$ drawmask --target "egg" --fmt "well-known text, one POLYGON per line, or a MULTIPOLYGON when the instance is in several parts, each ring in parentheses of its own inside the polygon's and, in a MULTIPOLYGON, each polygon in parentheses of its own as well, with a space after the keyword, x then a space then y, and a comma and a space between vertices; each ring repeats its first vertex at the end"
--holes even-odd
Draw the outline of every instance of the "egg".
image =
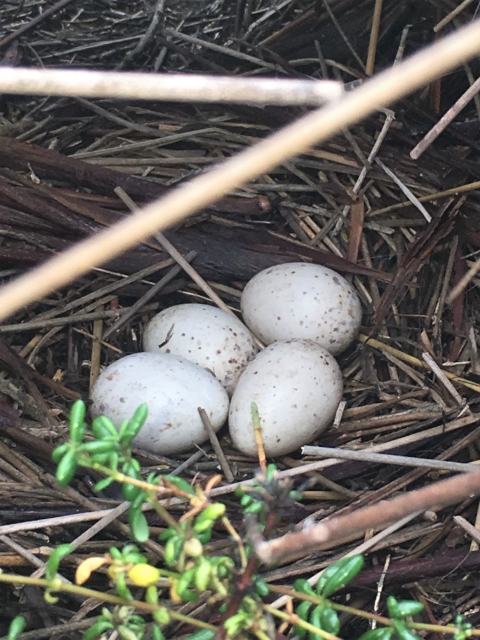
POLYGON ((233 392, 240 374, 258 351, 254 336, 238 318, 216 307, 202 304, 181 304, 163 310, 150 321, 144 332, 143 342, 145 351, 159 351, 181 356, 205 368, 209 369, 225 388, 229 394, 233 392))
POLYGON ((342 396, 343 388, 342 374, 336 360, 327 350, 311 340, 288 340, 274 343, 263 350, 247 367, 240 377, 231 401, 229 413, 229 427, 232 440, 238 450, 248 456, 255 457, 257 453, 251 406, 253 402, 257 403, 266 455, 270 457, 285 455, 312 441, 332 422, 342 396))
POLYGON ((201 367, 181 357, 160 353, 137 353, 120 359, 104 369, 91 389, 91 411, 94 417, 105 415, 118 427, 133 415, 138 406, 143 403, 148 404, 148 418, 134 441, 134 445, 150 452, 167 456, 189 450, 195 444, 201 444, 209 438, 198 411, 199 406, 204 408, 216 431, 223 425, 227 417, 229 400, 226 391, 213 375, 201 367))
POLYGON ((360 301, 355 291, 348 281, 336 272, 320 265, 305 263, 288 263, 275 266, 258 273, 246 286, 241 297, 241 309, 245 323, 256 336, 265 344, 270 344, 276 341, 296 338, 313 340, 335 355, 346 349, 354 340, 360 327, 362 314, 360 301))

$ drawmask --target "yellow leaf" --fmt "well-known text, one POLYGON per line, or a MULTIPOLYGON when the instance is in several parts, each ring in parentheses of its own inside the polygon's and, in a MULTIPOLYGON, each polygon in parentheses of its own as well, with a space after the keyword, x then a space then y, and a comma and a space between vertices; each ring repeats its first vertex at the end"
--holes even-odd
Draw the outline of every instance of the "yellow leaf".
POLYGON ((128 576, 136 586, 143 587, 147 587, 153 584, 159 580, 160 576, 160 571, 155 567, 151 565, 147 564, 137 564, 128 572, 128 576))
POLYGON ((181 597, 178 594, 176 590, 178 584, 178 580, 174 579, 173 579, 170 584, 169 594, 170 596, 171 601, 176 604, 181 604, 183 601, 181 597))
POLYGON ((98 569, 106 563, 105 557, 90 557, 82 562, 77 568, 75 576, 75 581, 77 585, 81 585, 85 583, 90 577, 92 572, 96 571, 98 569))

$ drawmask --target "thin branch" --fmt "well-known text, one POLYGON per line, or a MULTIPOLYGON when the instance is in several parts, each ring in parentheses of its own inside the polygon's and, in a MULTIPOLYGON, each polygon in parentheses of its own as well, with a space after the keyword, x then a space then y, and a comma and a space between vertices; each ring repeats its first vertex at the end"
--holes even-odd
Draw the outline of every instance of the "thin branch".
POLYGON ((0 73, 0 93, 36 95, 50 95, 92 98, 113 98, 161 100, 179 102, 222 102, 285 105, 308 105, 317 106, 329 101, 338 99, 343 93, 342 83, 329 80, 316 80, 228 77, 188 74, 152 74, 133 72, 107 72, 99 71, 14 68, 2 67, 0 73))
POLYGON ((449 471, 465 472, 478 470, 478 465, 471 463, 461 463, 450 461, 389 454, 376 453, 369 450, 354 450, 338 448, 334 448, 310 445, 302 446, 302 455, 318 457, 330 459, 339 459, 350 460, 380 464, 388 464, 405 466, 409 466, 417 468, 428 468, 449 471))
POLYGON ((433 127, 415 147, 410 153, 412 159, 418 159, 433 142, 446 128, 454 119, 458 114, 480 90, 480 78, 478 78, 433 127))
POLYGON ((425 208, 419 201, 418 199, 406 185, 399 179, 397 175, 388 168, 379 158, 375 158, 375 160, 384 171, 393 181, 410 201, 423 215, 427 222, 431 222, 432 218, 425 208))
POLYGON ((464 0, 452 11, 439 22, 434 26, 433 31, 436 33, 440 32, 440 31, 456 17, 467 7, 474 1, 472 0, 464 0))
POLYGON ((367 75, 372 75, 374 70, 378 38, 383 4, 383 0, 376 0, 373 15, 367 59, 365 70, 367 75))
POLYGON ((322 548, 327 542, 334 539, 339 543, 353 535, 372 529, 377 529, 419 511, 442 508, 456 504, 469 497, 474 497, 480 495, 480 470, 470 473, 453 477, 387 501, 383 501, 337 518, 328 519, 307 529, 289 534, 268 542, 264 541, 257 545, 255 551, 263 563, 270 564, 282 559, 304 556, 322 548))
POLYGON ((448 295, 446 299, 446 304, 452 304, 457 297, 463 292, 470 282, 480 270, 480 259, 478 259, 462 277, 459 282, 455 285, 448 295))
MULTIPOLYGON (((343 556, 345 558, 364 554, 375 547, 380 542, 384 540, 391 534, 397 531, 419 515, 419 512, 415 512, 403 518, 377 533, 377 534, 366 540, 343 556)), ((271 606, 277 608, 283 607, 289 598, 287 595, 283 595, 272 603, 271 606)), ((324 570, 324 568, 308 579, 308 583, 314 587, 320 578, 324 570)))
POLYGON ((12 33, 4 37, 0 42, 0 47, 8 44, 39 24, 43 21, 63 8, 73 0, 59 0, 59 1, 47 9, 37 15, 33 19, 22 25, 12 33))
MULTIPOLYGON (((80 243, 24 276, 13 281, 0 291, 0 319, 5 318, 22 306, 39 298, 114 257, 156 232, 171 226, 241 185, 268 171, 291 156, 298 154, 363 118, 373 111, 416 89, 464 61, 480 51, 480 23, 476 22, 447 37, 405 61, 369 80, 334 103, 308 114, 282 130, 212 169, 113 226, 80 243)), ((19 76, 19 70, 1 69, 0 74, 0 92, 10 92, 19 76), (2 80, 8 76, 11 89, 4 88, 2 80)), ((66 76, 74 75, 69 71, 66 76)))

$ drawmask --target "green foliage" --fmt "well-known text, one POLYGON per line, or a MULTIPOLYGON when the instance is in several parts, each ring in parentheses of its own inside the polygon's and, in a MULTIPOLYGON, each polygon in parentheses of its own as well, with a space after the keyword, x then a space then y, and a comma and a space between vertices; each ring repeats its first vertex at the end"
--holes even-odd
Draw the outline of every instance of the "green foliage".
POLYGON ((456 617, 454 626, 458 628, 458 631, 453 635, 453 640, 466 640, 466 638, 470 637, 472 628, 472 624, 464 622, 463 616, 460 614, 456 616, 456 617))
POLYGON ((10 622, 8 633, 7 640, 17 640, 18 636, 22 633, 26 625, 26 619, 22 616, 17 616, 10 622))
MULTIPOLYGON (((207 492, 172 474, 162 475, 151 473, 143 480, 140 463, 132 456, 131 443, 147 418, 147 405, 141 405, 130 420, 124 422, 119 429, 104 415, 93 420, 90 434, 85 420, 86 412, 85 404, 79 400, 71 407, 69 440, 55 449, 52 458, 57 466, 57 480, 63 487, 71 483, 78 467, 90 468, 105 475, 94 487, 99 492, 114 482, 121 482, 124 498, 130 502, 128 520, 133 540, 140 544, 149 541, 151 534, 143 509, 146 504, 151 505, 167 525, 158 540, 165 545, 162 565, 154 567, 135 544, 127 544, 121 549, 112 547, 107 555, 86 559, 76 571, 79 584, 86 582, 93 571, 105 566, 121 603, 104 609, 83 636, 84 640, 103 640, 115 630, 121 640, 164 640, 164 626, 180 621, 199 627, 188 640, 213 640, 217 629, 181 614, 168 604, 177 605, 198 600, 206 592, 211 593, 209 600, 223 615, 228 609, 232 614, 222 622, 229 640, 256 636, 260 640, 264 640, 272 635, 272 609, 263 601, 276 591, 255 570, 248 575, 248 584, 232 613, 232 596, 247 573, 245 569, 254 559, 252 549, 244 546, 238 533, 234 535, 239 549, 238 560, 208 552, 205 547, 212 538, 215 527, 225 525, 231 534, 234 529, 228 519, 225 503, 209 501, 207 492), (162 495, 173 496, 185 504, 186 512, 179 522, 162 505, 162 495), (140 589, 149 613, 137 614, 139 603, 134 600, 132 588, 140 589)), ((340 559, 325 569, 315 585, 302 578, 294 583, 295 613, 289 620, 297 637, 312 640, 340 635, 341 627, 338 611, 347 608, 330 600, 361 571, 364 563, 363 555, 340 559)), ((259 473, 252 484, 235 490, 242 513, 258 520, 259 529, 264 530, 267 521, 278 521, 284 507, 301 498, 301 490, 293 490, 289 481, 280 479, 277 468, 270 463, 264 473, 259 473)), ((422 603, 408 600, 399 601, 391 595, 386 602, 389 618, 380 618, 382 626, 364 633, 359 640, 418 640, 411 618, 423 610, 422 603)), ((47 563, 43 585, 47 602, 57 601, 52 593, 81 587, 67 586, 58 576, 60 562, 74 550, 71 545, 65 544, 55 548, 47 563)), ((473 627, 458 616, 452 626, 443 628, 457 640, 467 640, 473 627)), ((20 615, 11 622, 7 640, 17 640, 26 623, 20 615)), ((365 615, 362 611, 350 610, 357 616, 365 615)))
MULTIPOLYGON (((327 567, 322 573, 314 590, 307 580, 301 579, 297 580, 294 585, 295 590, 304 594, 321 598, 321 603, 315 606, 311 601, 304 600, 298 607, 295 612, 300 619, 325 632, 336 636, 340 629, 340 621, 337 613, 327 598, 348 584, 359 572, 363 566, 364 560, 362 555, 342 559, 327 567)), ((298 637, 303 638, 307 636, 307 629, 297 624, 294 629, 298 637)), ((308 640, 315 640, 318 635, 310 631, 308 640)))
POLYGON ((57 574, 59 565, 62 559, 68 555, 73 551, 73 546, 69 544, 62 544, 55 549, 51 555, 47 563, 45 573, 47 580, 53 580, 57 574))
POLYGON ((316 591, 319 596, 327 598, 334 594, 337 591, 345 587, 363 568, 364 560, 362 555, 355 556, 341 559, 324 570, 317 584, 316 591))

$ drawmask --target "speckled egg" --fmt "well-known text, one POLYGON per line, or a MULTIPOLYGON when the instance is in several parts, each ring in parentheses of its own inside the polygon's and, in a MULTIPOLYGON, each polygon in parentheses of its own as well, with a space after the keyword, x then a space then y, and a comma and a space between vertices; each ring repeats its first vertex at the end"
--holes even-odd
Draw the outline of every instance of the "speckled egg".
POLYGON ((216 307, 202 304, 182 304, 165 309, 154 317, 146 327, 143 339, 145 351, 159 351, 181 356, 205 368, 209 369, 226 389, 229 394, 233 392, 240 374, 258 351, 254 337, 244 324, 236 317, 216 307))
POLYGON ((134 441, 135 446, 157 454, 168 456, 191 449, 194 444, 201 444, 209 438, 198 411, 199 407, 204 407, 216 431, 223 425, 227 417, 229 400, 225 390, 212 374, 201 367, 181 357, 160 353, 137 353, 120 359, 109 366, 100 374, 91 391, 91 412, 93 416, 106 415, 118 427, 133 414, 141 403, 148 404, 148 418, 134 441))
POLYGON ((241 308, 244 320, 252 332, 265 344, 270 344, 276 341, 296 338, 313 340, 335 355, 346 349, 355 338, 360 327, 362 315, 360 300, 354 289, 347 280, 334 271, 320 265, 305 263, 285 263, 265 270, 256 275, 245 287, 241 300, 241 308))
POLYGON ((264 445, 267 456, 272 457, 288 454, 313 440, 330 425, 340 402, 343 390, 342 374, 334 357, 324 348, 311 340, 290 340, 275 343, 264 349, 247 367, 240 377, 231 401, 229 416, 229 427, 232 440, 238 450, 248 456, 255 457, 257 453, 251 406, 254 401, 258 407, 264 445))

